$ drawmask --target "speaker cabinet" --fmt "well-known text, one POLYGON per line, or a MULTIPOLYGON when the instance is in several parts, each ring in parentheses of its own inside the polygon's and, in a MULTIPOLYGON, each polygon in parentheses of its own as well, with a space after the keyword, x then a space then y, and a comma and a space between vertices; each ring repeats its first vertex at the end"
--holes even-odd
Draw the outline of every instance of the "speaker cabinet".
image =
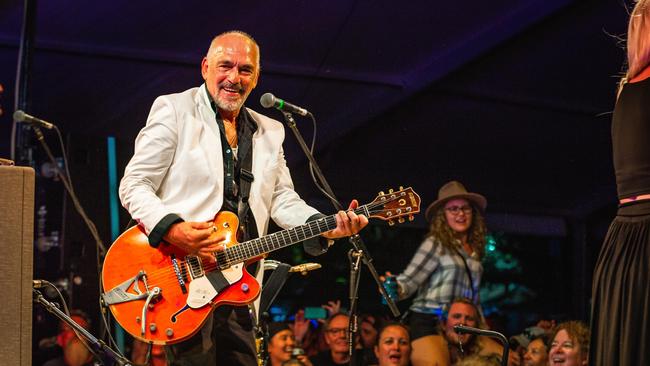
POLYGON ((34 217, 34 196, 35 174, 33 169, 26 167, 0 166, 0 274, 0 288, 2 292, 0 300, 0 364, 11 365, 29 366, 32 362, 32 296, 34 217))

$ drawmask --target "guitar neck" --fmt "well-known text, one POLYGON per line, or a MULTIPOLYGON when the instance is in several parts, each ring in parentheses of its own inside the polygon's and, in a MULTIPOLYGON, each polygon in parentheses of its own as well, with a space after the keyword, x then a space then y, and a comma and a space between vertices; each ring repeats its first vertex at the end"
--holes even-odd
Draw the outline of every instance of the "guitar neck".
MULTIPOLYGON (((293 228, 284 230, 259 238, 247 241, 231 247, 226 248, 223 252, 217 253, 217 261, 229 265, 236 264, 272 251, 277 250, 304 240, 309 239, 336 228, 336 215, 330 215, 293 228)), ((363 214, 369 217, 368 205, 363 205, 353 211, 357 214, 363 214)))

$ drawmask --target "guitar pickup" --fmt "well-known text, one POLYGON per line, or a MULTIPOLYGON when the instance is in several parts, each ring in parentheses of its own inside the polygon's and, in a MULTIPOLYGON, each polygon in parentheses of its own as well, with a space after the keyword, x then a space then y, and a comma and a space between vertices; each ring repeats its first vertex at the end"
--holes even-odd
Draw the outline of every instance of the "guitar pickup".
POLYGON ((188 272, 193 280, 197 278, 202 277, 205 275, 202 265, 200 257, 191 255, 185 256, 186 260, 186 264, 188 269, 188 272))

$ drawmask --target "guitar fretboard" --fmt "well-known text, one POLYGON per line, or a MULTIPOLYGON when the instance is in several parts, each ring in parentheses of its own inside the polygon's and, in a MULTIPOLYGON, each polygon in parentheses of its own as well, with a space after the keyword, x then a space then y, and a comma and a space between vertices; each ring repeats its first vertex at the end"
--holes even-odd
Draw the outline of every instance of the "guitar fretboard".
MULTIPOLYGON (((223 251, 216 254, 218 266, 224 268, 237 263, 243 262, 251 258, 257 257, 261 255, 317 236, 323 233, 336 228, 336 220, 335 215, 331 215, 315 220, 294 228, 280 231, 263 237, 244 242, 238 245, 227 248, 223 251)), ((353 211, 357 214, 363 214, 370 218, 370 209, 372 204, 360 206, 353 211)))

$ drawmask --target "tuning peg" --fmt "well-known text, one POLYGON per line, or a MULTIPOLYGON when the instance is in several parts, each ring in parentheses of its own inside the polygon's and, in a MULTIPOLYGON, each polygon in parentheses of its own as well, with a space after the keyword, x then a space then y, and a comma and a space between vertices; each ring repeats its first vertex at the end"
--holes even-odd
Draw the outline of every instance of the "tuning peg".
POLYGON ((409 221, 413 221, 414 220, 414 216, 413 215, 409 215, 408 217, 409 221))
POLYGON ((380 191, 379 194, 381 196, 385 195, 384 191, 380 191))
POLYGON ((398 220, 398 221, 400 224, 405 222, 405 219, 402 217, 401 216, 398 220))
POLYGON ((392 220, 388 220, 389 227, 390 226, 394 226, 395 224, 396 223, 392 220))
POLYGON ((403 186, 399 186, 399 189, 400 191, 404 189, 403 186))
POLYGON ((389 189, 389 193, 391 193, 391 194, 395 191, 392 189, 393 188, 389 189))

